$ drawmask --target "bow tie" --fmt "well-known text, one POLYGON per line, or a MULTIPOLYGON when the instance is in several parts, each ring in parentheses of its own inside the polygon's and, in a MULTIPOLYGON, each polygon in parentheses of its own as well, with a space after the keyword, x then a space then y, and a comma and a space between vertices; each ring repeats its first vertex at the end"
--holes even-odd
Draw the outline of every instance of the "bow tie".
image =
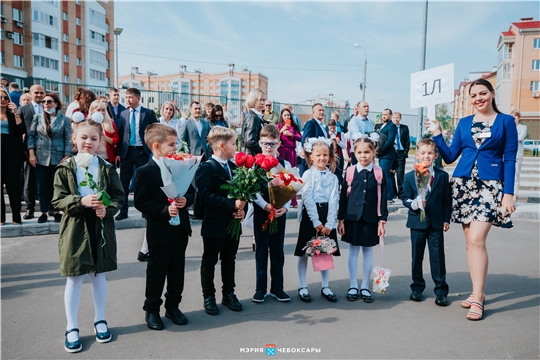
POLYGON ((321 173, 320 171, 321 175, 326 175, 327 173, 327 171, 321 171, 321 173))

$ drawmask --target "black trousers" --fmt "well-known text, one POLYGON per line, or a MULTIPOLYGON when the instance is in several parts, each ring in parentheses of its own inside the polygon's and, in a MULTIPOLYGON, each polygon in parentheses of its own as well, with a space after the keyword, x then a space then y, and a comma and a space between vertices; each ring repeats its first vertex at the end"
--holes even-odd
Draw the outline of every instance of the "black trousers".
POLYGON ((120 214, 127 215, 129 206, 128 202, 128 198, 130 191, 130 183, 132 179, 134 173, 137 168, 142 166, 148 163, 149 159, 149 155, 145 152, 143 146, 139 147, 129 147, 125 158, 121 160, 120 167, 120 178, 123 188, 125 192, 125 201, 123 206, 120 211, 120 214))
POLYGON ((54 188, 54 178, 56 170, 56 165, 45 166, 37 164, 35 170, 37 181, 38 188, 39 208, 42 213, 47 213, 50 209, 51 211, 55 210, 51 204, 54 188))
POLYGON ((270 255, 270 271, 271 279, 270 292, 283 290, 283 270, 285 257, 284 254, 284 242, 286 219, 286 213, 279 218, 275 219, 278 225, 278 229, 275 234, 271 234, 267 231, 262 231, 262 224, 266 221, 268 213, 265 210, 264 213, 256 210, 254 217, 254 232, 256 247, 255 257, 256 263, 256 291, 260 290, 266 292, 267 288, 268 258, 270 255))
MULTIPOLYGON (((22 185, 20 181, 21 162, 14 162, 9 143, 9 135, 2 135, 1 150, 2 150, 1 157, 1 183, 0 188, 5 186, 9 199, 12 212, 12 221, 14 222, 21 223, 21 199, 22 185)), ((1 217, 0 222, 6 222, 6 208, 4 196, 5 195, 1 194, 1 217)))
POLYGON ((402 185, 404 180, 405 168, 407 156, 408 154, 404 151, 406 150, 397 150, 397 156, 398 166, 396 172, 397 186, 397 190, 398 190, 397 194, 401 197, 403 190, 403 189, 402 185))
POLYGON ((35 168, 27 161, 23 163, 24 182, 23 189, 23 194, 26 205, 27 211, 35 211, 37 187, 37 183, 36 179, 35 168))
POLYGON ((228 233, 226 237, 216 238, 203 237, 203 252, 201 266, 201 282, 204 298, 215 295, 216 291, 214 284, 215 265, 218 263, 218 257, 221 262, 222 292, 225 295, 235 291, 235 261, 237 252, 239 245, 239 239, 233 239, 228 233))
POLYGON ((152 313, 158 313, 163 302, 161 298, 165 284, 165 280, 167 280, 167 287, 165 295, 165 309, 173 309, 178 308, 179 303, 181 302, 184 285, 185 259, 185 253, 188 242, 188 235, 181 225, 181 235, 171 243, 163 245, 152 245, 149 242, 149 259, 146 272, 146 287, 145 294, 146 298, 144 303, 143 310, 152 313))
POLYGON ((343 176, 344 164, 345 162, 343 156, 336 156, 337 163, 336 166, 335 175, 337 176, 338 180, 339 186, 341 186, 343 182, 343 176))
POLYGON ((445 257, 444 250, 444 237, 442 229, 434 229, 431 225, 426 229, 411 229, 412 261, 412 276, 413 282, 411 285, 411 290, 421 292, 425 289, 426 285, 423 275, 422 265, 424 256, 425 247, 427 242, 429 253, 429 258, 432 278, 435 284, 434 291, 436 295, 448 295, 449 289, 446 279, 445 257))

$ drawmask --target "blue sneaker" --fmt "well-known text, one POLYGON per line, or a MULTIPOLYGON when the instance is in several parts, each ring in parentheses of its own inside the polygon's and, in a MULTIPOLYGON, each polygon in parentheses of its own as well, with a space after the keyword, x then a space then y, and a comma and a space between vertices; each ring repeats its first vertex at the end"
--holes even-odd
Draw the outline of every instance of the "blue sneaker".
POLYGON ((79 339, 73 342, 69 342, 67 336, 70 333, 75 331, 79 334, 79 330, 78 328, 74 328, 74 329, 67 330, 65 333, 65 349, 67 352, 74 353, 78 352, 82 350, 82 344, 79 339))
POLYGON ((108 328, 107 323, 105 320, 101 320, 94 323, 94 329, 96 336, 96 341, 101 343, 105 343, 110 341, 112 340, 112 336, 108 328), (96 325, 100 324, 105 324, 106 328, 108 329, 104 332, 97 332, 96 325))

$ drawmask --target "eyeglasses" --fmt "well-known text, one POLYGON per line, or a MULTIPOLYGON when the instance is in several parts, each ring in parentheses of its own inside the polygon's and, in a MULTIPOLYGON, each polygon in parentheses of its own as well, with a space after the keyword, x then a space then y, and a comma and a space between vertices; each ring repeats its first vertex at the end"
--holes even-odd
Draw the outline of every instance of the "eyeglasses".
POLYGON ((2 96, 1 99, 4 100, 10 100, 8 96, 2 96))
POLYGON ((271 104, 267 104, 264 106, 268 107, 271 107, 271 104))
POLYGON ((43 100, 42 103, 47 104, 51 104, 56 102, 53 100, 43 100))
POLYGON ((261 142, 261 144, 263 147, 270 148, 276 148, 278 146, 278 142, 261 142))

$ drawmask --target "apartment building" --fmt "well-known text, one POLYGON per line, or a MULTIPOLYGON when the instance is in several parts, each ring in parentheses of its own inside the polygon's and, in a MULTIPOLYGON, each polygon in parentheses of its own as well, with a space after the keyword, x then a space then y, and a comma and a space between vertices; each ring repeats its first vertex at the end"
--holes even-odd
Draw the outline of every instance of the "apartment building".
POLYGON ((474 114, 475 112, 472 102, 469 96, 469 92, 472 81, 482 78, 487 80, 491 83, 494 88, 496 87, 496 81, 497 71, 488 72, 490 71, 480 71, 475 72, 471 72, 469 75, 467 80, 460 82, 459 88, 454 91, 453 116, 453 124, 455 128, 459 119, 474 114))
POLYGON ((113 84, 114 72, 114 37, 111 32, 114 27, 114 1, 80 1, 37 0, 35 1, 2 1, 1 6, 1 31, 2 43, 1 47, 2 75, 10 80, 19 82, 19 86, 29 86, 25 82, 26 78, 47 79, 46 88, 64 95, 61 100, 69 101, 67 88, 63 89, 56 82, 102 86, 109 86, 113 84))

